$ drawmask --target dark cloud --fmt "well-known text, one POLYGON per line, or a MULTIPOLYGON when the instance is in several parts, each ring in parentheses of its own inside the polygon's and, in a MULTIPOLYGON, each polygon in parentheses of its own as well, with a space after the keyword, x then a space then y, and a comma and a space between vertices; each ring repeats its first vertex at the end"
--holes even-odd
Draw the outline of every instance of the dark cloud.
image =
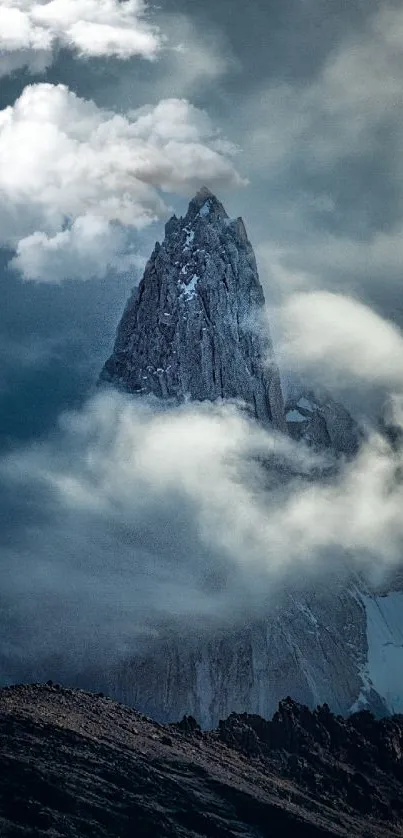
MULTIPOLYGON (((294 81, 299 84, 314 76, 328 54, 346 34, 362 27, 369 16, 379 5, 374 1, 356 0, 348 5, 341 0, 278 0, 256 0, 247 7, 243 4, 224 0, 216 4, 212 0, 195 0, 192 4, 191 14, 193 19, 203 25, 209 23, 225 32, 234 52, 242 60, 243 72, 240 79, 230 81, 229 85, 235 93, 253 88, 260 78, 273 78, 294 81)), ((162 9, 169 13, 188 13, 189 7, 181 0, 165 0, 162 9)))

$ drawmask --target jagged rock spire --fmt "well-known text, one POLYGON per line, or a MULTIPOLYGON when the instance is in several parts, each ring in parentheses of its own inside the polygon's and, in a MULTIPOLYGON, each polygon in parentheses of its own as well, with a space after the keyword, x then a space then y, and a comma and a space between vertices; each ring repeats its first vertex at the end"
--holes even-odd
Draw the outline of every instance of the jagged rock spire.
POLYGON ((214 219, 228 219, 228 215, 223 205, 211 191, 207 187, 203 186, 196 194, 192 200, 190 201, 187 213, 185 217, 185 222, 188 224, 193 220, 204 206, 208 206, 209 211, 208 214, 210 223, 214 219))
POLYGON ((140 394, 152 393, 163 398, 205 400, 240 399, 260 421, 285 430, 284 409, 279 376, 267 327, 263 322, 264 297, 257 270, 255 258, 242 219, 230 219, 223 206, 211 191, 204 186, 190 202, 185 218, 172 217, 165 227, 165 238, 162 244, 156 244, 139 286, 129 300, 119 326, 113 354, 105 365, 101 378, 130 392, 140 394))

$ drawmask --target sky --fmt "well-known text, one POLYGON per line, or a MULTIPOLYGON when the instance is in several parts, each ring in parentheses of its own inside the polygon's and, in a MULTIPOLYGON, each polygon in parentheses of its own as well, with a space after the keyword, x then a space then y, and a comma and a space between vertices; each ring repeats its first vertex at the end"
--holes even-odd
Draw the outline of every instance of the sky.
POLYGON ((396 422, 400 424, 403 369, 401 268, 403 253, 403 12, 400 2, 321 0, 251 0, 247 7, 236 0, 162 0, 155 5, 137 0, 0 0, 0 256, 2 365, 0 374, 2 539, 6 583, 3 587, 3 680, 25 672, 34 636, 42 650, 38 660, 67 645, 73 658, 89 641, 89 618, 98 650, 146 636, 170 615, 185 616, 184 596, 203 620, 232 608, 259 607, 257 592, 269 549, 271 570, 335 550, 360 558, 376 555, 379 562, 396 562, 400 548, 401 487, 384 497, 399 465, 373 430, 384 402, 392 403, 396 422), (242 215, 256 252, 278 359, 284 376, 291 369, 331 389, 370 429, 370 442, 353 468, 347 465, 333 489, 291 487, 281 532, 268 515, 260 477, 248 459, 250 449, 279 447, 279 457, 303 459, 302 470, 316 469, 313 455, 293 450, 291 443, 264 437, 227 409, 163 413, 154 404, 136 408, 124 399, 95 393, 98 374, 110 352, 123 306, 171 212, 183 213, 191 196, 204 183, 217 193, 231 215, 242 215), (181 459, 184 415, 189 429, 189 452, 198 439, 211 471, 195 487, 192 475, 204 469, 189 456, 186 474, 164 452, 158 434, 181 459), (359 508, 342 542, 338 524, 358 486, 365 487, 366 515, 359 508), (227 544, 228 500, 238 486, 235 509, 249 512, 237 518, 236 543, 227 544), (228 467, 227 433, 237 454, 236 475, 228 467), (318 532, 313 511, 323 504, 323 532, 318 532), (209 497, 214 483, 224 528, 209 497), (126 461, 129 447, 134 459, 128 475, 126 461), (214 520, 215 540, 207 537, 214 520), (297 534, 300 551, 291 549, 297 534))

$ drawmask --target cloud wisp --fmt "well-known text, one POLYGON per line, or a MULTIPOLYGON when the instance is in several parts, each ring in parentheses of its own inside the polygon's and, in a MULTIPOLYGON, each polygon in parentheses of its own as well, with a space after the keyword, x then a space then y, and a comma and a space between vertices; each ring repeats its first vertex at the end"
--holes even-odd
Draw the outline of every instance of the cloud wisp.
POLYGON ((385 3, 383 7, 369 17, 365 28, 356 33, 347 34, 328 55, 318 74, 303 87, 282 81, 265 83, 245 105, 249 115, 248 125, 250 146, 255 152, 253 162, 258 168, 264 163, 274 169, 288 164, 291 158, 297 155, 301 163, 312 170, 330 166, 338 160, 376 152, 382 139, 379 129, 388 126, 395 144, 388 150, 395 152, 389 161, 401 166, 397 145, 402 133, 401 109, 402 97, 401 77, 403 70, 403 47, 396 34, 403 29, 403 11, 385 3))

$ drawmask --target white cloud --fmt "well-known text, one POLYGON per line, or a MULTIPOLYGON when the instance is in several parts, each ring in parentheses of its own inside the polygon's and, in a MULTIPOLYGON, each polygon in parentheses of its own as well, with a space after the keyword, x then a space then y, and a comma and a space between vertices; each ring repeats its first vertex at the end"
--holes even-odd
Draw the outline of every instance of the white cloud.
POLYGON ((81 411, 63 416, 60 430, 52 435, 53 439, 6 457, 0 463, 0 487, 11 504, 29 496, 30 520, 12 534, 2 554, 2 569, 6 583, 2 592, 5 600, 24 603, 22 658, 29 654, 31 636, 35 636, 37 662, 46 648, 70 659, 73 647, 79 658, 92 641, 88 634, 88 625, 96 626, 96 655, 102 653, 102 644, 118 647, 123 634, 133 644, 139 626, 142 631, 158 628, 162 621, 208 620, 233 619, 235 605, 243 609, 248 592, 256 589, 257 607, 266 594, 255 581, 261 570, 268 577, 279 570, 280 555, 274 543, 272 556, 267 549, 272 525, 261 487, 268 474, 260 471, 259 458, 264 456, 299 465, 306 473, 316 459, 284 437, 269 435, 230 406, 188 404, 177 408, 137 401, 111 392, 98 395, 81 411), (27 614, 25 592, 29 590, 32 609, 27 614), (19 572, 15 574, 17 553, 19 572))
POLYGON ((279 529, 284 528, 286 542, 291 552, 292 559, 322 561, 328 550, 336 549, 339 556, 347 553, 351 570, 361 568, 379 572, 379 578, 389 563, 400 564, 403 541, 403 525, 401 513, 401 505, 403 501, 403 488, 397 472, 402 464, 402 456, 393 454, 384 440, 374 434, 370 439, 356 459, 342 470, 338 478, 332 483, 313 482, 301 491, 291 492, 281 511, 277 524, 279 529))
MULTIPOLYGON (((399 546, 403 537, 401 503, 403 487, 394 477, 400 455, 392 454, 387 444, 375 434, 371 437, 355 460, 342 466, 332 480, 305 480, 324 460, 287 437, 264 430, 231 405, 196 403, 176 407, 130 399, 111 391, 93 398, 82 411, 63 415, 59 438, 3 459, 1 473, 13 481, 31 481, 49 489, 59 511, 67 515, 95 515, 106 521, 137 527, 152 519, 157 544, 164 534, 158 530, 167 509, 175 508, 187 536, 192 529, 194 557, 202 548, 227 559, 235 570, 252 574, 262 570, 271 577, 302 561, 308 565, 326 560, 325 549, 336 547, 350 551, 352 562, 371 561, 374 553, 386 562, 400 560, 399 546), (281 462, 283 468, 281 481, 276 471, 281 462)), ((399 422, 399 399, 393 417, 399 422)))
POLYGON ((34 73, 51 63, 54 50, 61 46, 75 50, 79 55, 87 57, 102 56, 114 56, 123 59, 138 55, 151 59, 155 57, 161 45, 162 40, 160 32, 145 20, 146 5, 142 0, 56 0, 3 0, 0 9, 0 76, 25 65, 34 73))
POLYGON ((210 186, 235 186, 243 183, 231 160, 234 148, 219 137, 206 113, 190 105, 186 100, 170 99, 122 115, 100 109, 93 102, 81 99, 63 85, 38 84, 26 87, 16 103, 0 112, 0 194, 1 242, 18 250, 14 265, 26 271, 26 278, 37 277, 40 267, 55 267, 56 254, 61 273, 61 253, 73 241, 68 266, 75 276, 85 273, 84 250, 92 253, 88 269, 101 274, 100 251, 97 257, 89 243, 98 238, 102 224, 108 230, 104 253, 105 267, 121 254, 122 233, 105 225, 113 223, 139 230, 154 221, 167 216, 168 210, 159 190, 189 195, 204 183, 210 186), (111 249, 113 239, 117 247, 116 258, 111 249), (73 251, 78 258, 72 266, 73 251))
POLYGON ((302 371, 313 373, 324 384, 368 383, 375 387, 379 385, 403 390, 403 335, 392 322, 388 322, 362 303, 349 297, 324 291, 293 294, 286 299, 280 311, 283 340, 280 352, 288 363, 302 371))

